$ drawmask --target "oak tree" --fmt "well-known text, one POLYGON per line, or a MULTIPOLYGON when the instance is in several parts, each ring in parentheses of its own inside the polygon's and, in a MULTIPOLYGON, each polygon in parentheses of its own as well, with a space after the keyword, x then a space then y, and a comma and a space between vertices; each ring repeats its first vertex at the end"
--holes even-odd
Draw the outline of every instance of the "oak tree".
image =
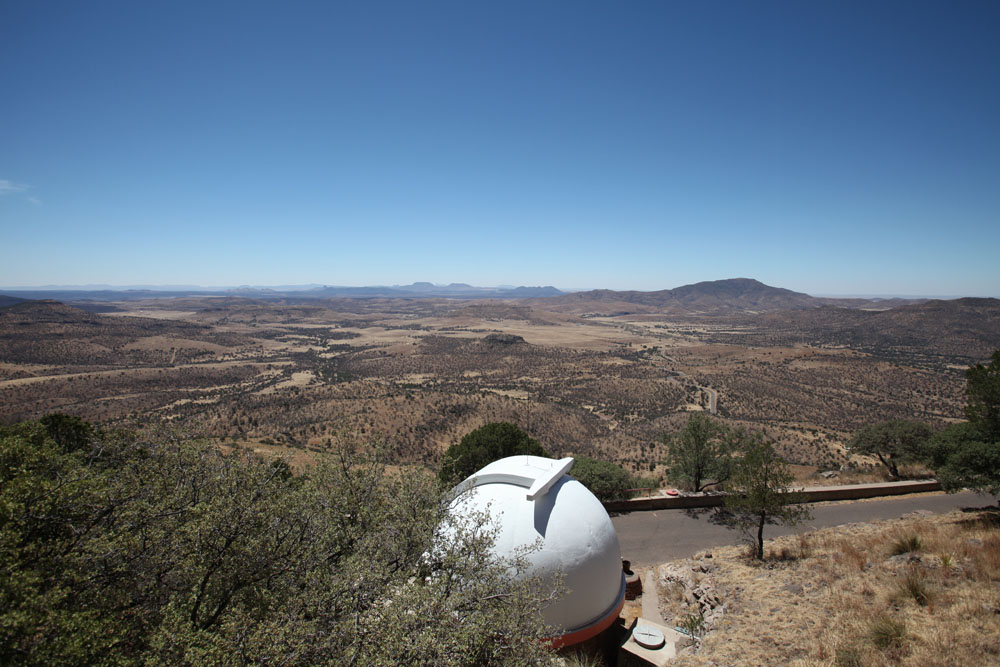
POLYGON ((898 419, 865 426, 857 432, 849 445, 853 451, 877 457, 886 468, 892 478, 896 479, 900 477, 898 465, 905 463, 910 463, 920 459, 925 449, 925 444, 933 433, 932 429, 924 423, 898 419))
POLYGON ((691 414, 682 430, 672 436, 665 435, 663 439, 668 448, 667 463, 669 477, 687 482, 694 492, 702 492, 708 487, 722 484, 730 477, 732 470, 732 453, 739 434, 729 427, 701 412, 691 414))
POLYGON ((763 527, 768 524, 795 525, 811 517, 810 511, 803 504, 798 504, 801 500, 792 488, 794 478, 784 461, 780 457, 770 441, 760 431, 744 431, 740 437, 724 507, 732 524, 741 529, 751 538, 755 558, 762 559, 764 552, 763 527))

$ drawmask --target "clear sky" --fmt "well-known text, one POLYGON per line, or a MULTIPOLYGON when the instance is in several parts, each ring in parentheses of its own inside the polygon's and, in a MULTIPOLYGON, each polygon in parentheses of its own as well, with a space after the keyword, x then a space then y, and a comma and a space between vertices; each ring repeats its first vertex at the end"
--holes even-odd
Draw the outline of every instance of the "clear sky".
POLYGON ((1000 1, 806 2, 731 1, 567 2, 200 2, 0 0, 0 287, 57 284, 400 284, 421 281, 655 290, 703 280, 742 277, 813 294, 1000 295, 1000 1))

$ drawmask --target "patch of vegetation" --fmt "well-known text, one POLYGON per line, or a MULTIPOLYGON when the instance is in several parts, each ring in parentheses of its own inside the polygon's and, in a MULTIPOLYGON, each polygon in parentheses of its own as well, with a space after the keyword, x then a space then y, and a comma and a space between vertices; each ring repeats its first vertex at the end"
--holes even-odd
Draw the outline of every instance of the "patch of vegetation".
POLYGON ((682 429, 674 435, 664 435, 662 438, 668 449, 667 463, 669 476, 673 479, 685 482, 694 492, 702 492, 708 487, 722 484, 731 477, 733 466, 733 454, 739 434, 719 421, 702 412, 696 412, 690 416, 682 429))
POLYGON ((705 621, 703 613, 701 611, 686 615, 680 619, 676 626, 691 636, 697 639, 701 638, 705 632, 705 621))
POLYGON ((921 606, 928 606, 932 599, 933 594, 925 576, 921 571, 915 568, 910 568, 900 577, 897 583, 897 592, 896 599, 902 600, 911 599, 921 606))
POLYGON ((810 510, 804 505, 798 503, 799 499, 791 487, 794 479, 787 466, 764 435, 757 431, 742 431, 736 449, 738 453, 724 506, 730 522, 750 536, 754 559, 761 560, 764 555, 764 527, 768 524, 795 525, 811 517, 810 510))
POLYGON ((900 555, 920 551, 923 547, 921 537, 915 534, 898 537, 892 544, 890 551, 890 556, 900 555))
POLYGON ((101 432, 71 418, 59 417, 0 428, 0 664, 47 665, 74 664, 294 664, 544 664, 551 658, 540 640, 546 632, 540 609, 550 594, 533 581, 510 576, 526 569, 524 559, 501 561, 490 555, 493 531, 483 517, 450 517, 432 476, 410 469, 387 474, 379 460, 347 442, 299 476, 282 459, 262 458, 240 448, 229 453, 166 430, 155 433, 101 432))
POLYGON ((901 651, 907 638, 906 622, 885 613, 876 616, 870 620, 867 626, 867 638, 879 651, 897 653, 901 651))
POLYGON ((951 425, 931 439, 926 447, 929 464, 936 471, 944 489, 950 493, 967 488, 1000 496, 1000 350, 996 350, 987 365, 977 364, 966 370, 967 390, 967 401, 965 412, 968 421, 951 425))
POLYGON ((839 646, 836 650, 834 657, 834 665, 837 667, 866 667, 866 663, 863 655, 857 646, 850 644, 839 646))
POLYGON ((927 425, 919 422, 898 419, 864 426, 854 437, 851 442, 852 451, 877 457, 886 468, 890 476, 895 479, 900 478, 899 464, 914 462, 920 459, 925 448, 925 444, 934 431, 927 425))
POLYGON ((628 496, 628 489, 637 488, 637 480, 621 467, 613 463, 584 456, 574 456, 575 462, 569 474, 587 487, 597 498, 603 501, 607 500, 622 499, 628 496))
POLYGON ((505 422, 487 424, 465 435, 460 442, 448 448, 443 455, 439 475, 439 479, 443 485, 450 487, 460 482, 490 463, 503 458, 520 454, 546 457, 550 456, 542 446, 516 425, 505 422))

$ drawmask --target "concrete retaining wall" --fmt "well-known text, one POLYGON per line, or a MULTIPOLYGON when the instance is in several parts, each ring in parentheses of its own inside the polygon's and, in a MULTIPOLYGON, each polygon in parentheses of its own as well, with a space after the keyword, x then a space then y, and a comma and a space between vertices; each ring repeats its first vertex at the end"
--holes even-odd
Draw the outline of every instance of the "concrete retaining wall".
MULTIPOLYGON (((866 484, 814 487, 803 488, 800 492, 806 502, 849 500, 934 491, 942 489, 938 480, 922 480, 866 484)), ((723 504, 724 495, 686 496, 661 496, 618 501, 608 501, 603 504, 608 511, 624 512, 669 509, 681 509, 719 506, 723 504)))

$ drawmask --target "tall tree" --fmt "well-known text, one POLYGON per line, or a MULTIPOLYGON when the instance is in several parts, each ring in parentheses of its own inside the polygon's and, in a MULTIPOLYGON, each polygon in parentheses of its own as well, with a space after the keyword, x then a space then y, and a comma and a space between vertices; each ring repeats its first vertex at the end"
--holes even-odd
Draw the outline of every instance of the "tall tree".
POLYGON ((443 454, 439 478, 444 485, 451 486, 460 482, 489 463, 499 459, 520 454, 540 456, 550 456, 539 443, 516 425, 505 422, 487 424, 466 434, 460 442, 449 447, 443 454))
POLYGON ((1000 413, 1000 349, 992 355, 990 363, 986 365, 977 364, 966 370, 967 386, 967 403, 965 411, 969 421, 950 425, 930 439, 926 448, 926 457, 947 492, 954 492, 967 488, 1000 497, 1000 413))
POLYGON ((674 479, 686 481, 695 492, 700 492, 711 486, 725 482, 731 475, 733 446, 739 436, 737 432, 702 412, 696 412, 691 415, 682 429, 672 436, 665 435, 663 439, 668 448, 667 463, 669 476, 674 479))
POLYGON ((978 363, 966 370, 965 374, 967 381, 967 404, 965 410, 966 417, 977 429, 982 440, 986 442, 1000 442, 1000 349, 993 353, 989 363, 985 365, 978 363))
POLYGON ((877 457, 886 468, 892 478, 900 478, 898 465, 915 461, 920 459, 927 441, 933 433, 932 429, 923 423, 906 420, 892 420, 866 426, 857 432, 851 442, 851 447, 853 451, 877 457))
POLYGON ((801 499, 792 490, 793 477, 787 466, 763 433, 756 431, 746 431, 741 434, 728 488, 730 492, 725 499, 725 508, 732 524, 744 531, 752 540, 755 558, 762 559, 764 552, 764 527, 768 524, 795 525, 811 517, 811 512, 803 505, 795 503, 801 499))

